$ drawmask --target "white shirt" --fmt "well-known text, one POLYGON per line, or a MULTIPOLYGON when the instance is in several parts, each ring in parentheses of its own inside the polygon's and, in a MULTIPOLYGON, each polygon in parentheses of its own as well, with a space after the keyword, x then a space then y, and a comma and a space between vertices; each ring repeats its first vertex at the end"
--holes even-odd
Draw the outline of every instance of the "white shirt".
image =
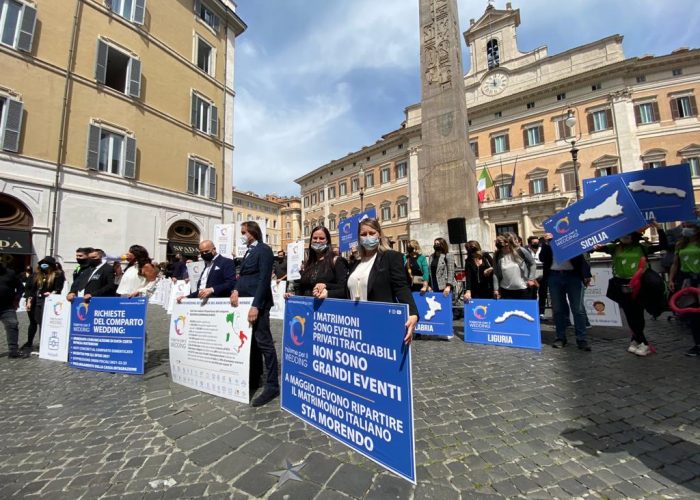
POLYGON ((147 283, 147 280, 145 276, 140 276, 139 273, 138 265, 133 265, 124 272, 119 283, 117 291, 117 295, 128 295, 137 291, 144 287, 147 283))
POLYGON ((200 283, 199 290, 207 288, 206 283, 207 285, 208 276, 216 260, 219 256, 218 252, 209 263, 206 263, 205 268, 201 275, 199 283, 200 283))
POLYGON ((364 259, 359 263, 351 275, 349 276, 347 284, 351 299, 358 300, 367 301, 367 291, 369 274, 374 264, 377 255, 376 251, 373 256, 366 260, 364 259))

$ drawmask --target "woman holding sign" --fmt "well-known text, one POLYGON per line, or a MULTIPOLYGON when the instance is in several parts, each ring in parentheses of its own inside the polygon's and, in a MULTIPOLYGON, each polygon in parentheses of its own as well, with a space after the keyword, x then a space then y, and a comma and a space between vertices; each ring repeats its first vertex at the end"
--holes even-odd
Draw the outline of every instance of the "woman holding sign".
MULTIPOLYGON (((327 228, 318 225, 312 231, 309 245, 308 258, 304 264, 300 279, 297 283, 300 296, 312 296, 319 299, 332 298, 346 298, 345 290, 347 281, 348 265, 345 259, 333 254, 330 234, 327 228)), ((288 298, 291 294, 287 293, 284 298, 288 298)))
POLYGON ((65 283, 65 277, 63 273, 57 270, 57 264, 55 259, 50 256, 46 256, 38 263, 37 268, 31 279, 27 281, 25 292, 26 302, 26 307, 28 314, 29 321, 28 334, 28 340, 21 348, 25 355, 29 355, 33 348, 33 342, 37 331, 42 323, 44 306, 46 297, 53 293, 60 294, 65 283))
POLYGON ((360 259, 352 267, 347 286, 350 299, 357 300, 407 304, 409 308, 409 318, 405 325, 407 330, 404 339, 404 344, 410 344, 415 326, 419 318, 417 308, 406 280, 402 253, 391 250, 387 244, 380 225, 376 219, 367 218, 361 221, 358 229, 359 251, 360 259))

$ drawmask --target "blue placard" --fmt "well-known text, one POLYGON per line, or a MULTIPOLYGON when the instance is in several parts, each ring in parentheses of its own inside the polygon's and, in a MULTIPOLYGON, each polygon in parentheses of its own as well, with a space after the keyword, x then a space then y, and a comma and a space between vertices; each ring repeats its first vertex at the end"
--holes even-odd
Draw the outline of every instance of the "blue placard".
POLYGON ((145 298, 118 298, 94 297, 87 303, 77 298, 73 301, 71 308, 71 330, 69 344, 69 366, 87 370, 139 374, 144 374, 144 358, 147 302, 145 298))
POLYGON ((284 323, 281 408, 415 484, 416 474, 414 445, 410 349, 403 344, 408 311, 407 305, 326 299, 321 301, 306 297, 292 297, 287 300, 284 323))
POLYGON ((588 196, 609 182, 611 178, 618 177, 625 183, 647 221, 668 222, 691 220, 695 220, 695 199, 690 168, 689 164, 680 164, 671 166, 628 172, 616 175, 582 180, 584 196, 588 196))
POLYGON ((371 209, 349 217, 338 223, 339 245, 340 252, 347 252, 351 251, 352 247, 358 244, 358 226, 360 221, 366 218, 376 218, 376 208, 371 208, 371 209))
POLYGON ((539 306, 537 300, 474 299, 464 305, 464 341, 468 343, 488 344, 493 345, 541 350, 541 340, 539 314, 539 306))
POLYGON ((441 293, 427 292, 423 294, 419 292, 413 292, 414 300, 418 309, 420 320, 415 328, 415 334, 428 335, 445 336, 452 337, 453 333, 452 293, 447 298, 441 293))
POLYGON ((639 208, 625 185, 619 177, 611 177, 606 185, 544 221, 543 225, 546 231, 553 235, 551 246, 556 262, 562 262, 592 250, 595 245, 607 243, 641 228, 647 224, 639 208))

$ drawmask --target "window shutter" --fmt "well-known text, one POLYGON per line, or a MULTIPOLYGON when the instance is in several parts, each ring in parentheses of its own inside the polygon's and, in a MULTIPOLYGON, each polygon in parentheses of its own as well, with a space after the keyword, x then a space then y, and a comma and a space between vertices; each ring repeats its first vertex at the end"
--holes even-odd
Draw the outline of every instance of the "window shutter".
POLYGON ((492 155, 495 155, 496 153, 495 141, 495 137, 491 137, 490 139, 491 147, 491 151, 492 155))
POLYGON ((99 164, 99 152, 101 131, 100 127, 93 125, 89 125, 89 132, 87 152, 87 167, 91 170, 98 170, 99 164))
POLYGON ((524 147, 532 146, 530 145, 528 141, 528 129, 523 129, 522 134, 523 132, 523 143, 524 147))
POLYGON ((133 22, 136 24, 142 25, 144 24, 146 5, 146 0, 136 0, 134 11, 134 17, 133 22))
POLYGON ((218 111, 216 107, 212 103, 210 106, 210 135, 215 136, 213 137, 218 137, 218 111))
POLYGON ((594 121, 593 117, 593 113, 588 113, 587 116, 587 122, 589 134, 595 131, 594 121))
POLYGON ((17 49, 27 52, 31 52, 36 20, 36 10, 28 5, 24 4, 21 24, 19 33, 17 49))
POLYGON ((543 124, 538 126, 539 130, 539 137, 540 143, 544 143, 545 141, 545 135, 544 128, 543 124))
POLYGON ((192 97, 191 118, 191 123, 192 127, 198 128, 197 118, 198 112, 198 101, 199 99, 196 94, 192 93, 192 97))
POLYGON ((658 104, 655 100, 652 104, 653 121, 656 122, 660 121, 660 116, 658 104))
POLYGON ((690 116, 697 116, 697 108, 695 96, 691 95, 690 97, 689 95, 690 111, 690 116))
POLYGON ((565 139, 568 137, 566 133, 566 127, 565 122, 564 120, 561 120, 557 121, 557 124, 559 139, 565 139))
POLYGON ((201 11, 201 0, 194 0, 194 9, 195 13, 199 16, 201 11))
POLYGON ((188 169, 187 192, 190 194, 195 194, 195 173, 196 167, 194 159, 188 159, 188 169))
POLYGON ((131 137, 126 137, 126 155, 125 162, 124 177, 132 179, 136 178, 136 157, 137 153, 136 144, 136 140, 131 137))
POLYGON ((130 63, 130 79, 129 84, 128 93, 131 97, 138 98, 140 97, 141 79, 141 61, 135 58, 131 58, 130 63))
POLYGON ((108 47, 105 43, 98 39, 96 67, 95 70, 95 78, 98 83, 104 84, 106 80, 106 71, 108 52, 108 47))
POLYGON ((672 99, 670 102, 672 117, 673 119, 677 119, 679 118, 678 105, 678 99, 672 99))
POLYGON ((23 114, 23 104, 19 101, 12 99, 7 99, 7 104, 8 108, 6 122, 4 132, 2 136, 2 149, 13 152, 18 152, 23 114))
POLYGON ((636 105, 634 106, 634 110, 635 120, 637 125, 640 125, 642 121, 641 118, 640 105, 636 105))
POLYGON ((505 134, 505 150, 506 152, 510 151, 509 136, 509 134, 505 134))
POLYGON ((606 129, 612 129, 613 127, 613 122, 612 111, 611 109, 607 109, 605 110, 606 118, 606 129))
POLYGON ((215 200, 216 200, 217 196, 216 191, 217 182, 216 175, 216 170, 213 166, 209 166, 209 198, 215 200))
POLYGON ((220 21, 218 16, 213 16, 212 21, 212 27, 215 31, 217 34, 219 31, 220 21))
POLYGON ((546 177, 544 180, 544 192, 548 192, 549 191, 548 184, 548 180, 546 177))

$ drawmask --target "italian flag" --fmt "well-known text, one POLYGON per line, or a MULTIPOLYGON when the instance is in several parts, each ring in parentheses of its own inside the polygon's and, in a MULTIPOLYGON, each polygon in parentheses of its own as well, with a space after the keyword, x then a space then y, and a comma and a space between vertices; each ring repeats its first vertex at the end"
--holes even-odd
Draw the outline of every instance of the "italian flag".
POLYGON ((486 192, 487 189, 493 186, 493 182, 487 168, 483 168, 477 182, 477 187, 478 201, 483 202, 485 198, 486 192))

